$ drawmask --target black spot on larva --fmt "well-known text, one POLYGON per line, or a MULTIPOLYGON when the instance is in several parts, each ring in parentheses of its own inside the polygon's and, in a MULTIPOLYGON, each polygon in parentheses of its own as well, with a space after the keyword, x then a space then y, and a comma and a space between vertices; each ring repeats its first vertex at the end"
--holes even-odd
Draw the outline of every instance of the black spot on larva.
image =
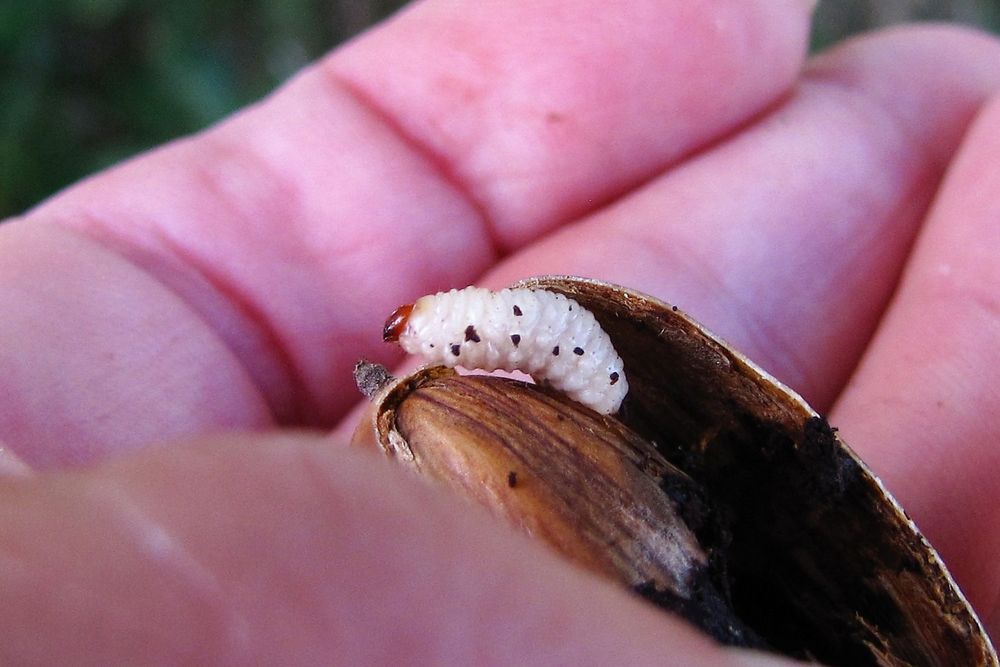
POLYGON ((518 347, 521 339, 521 336, 518 334, 512 334, 510 337, 511 341, 515 348, 518 347))
POLYGON ((584 352, 583 348, 579 347, 574 347, 573 352, 575 354, 579 356, 583 356, 584 352))
POLYGON ((513 314, 516 316, 522 316, 523 314, 521 310, 517 304, 513 305, 513 314))
POLYGON ((451 344, 450 349, 451 349, 451 353, 455 356, 459 356, 460 354, 460 344, 451 344))
POLYGON ((466 327, 464 334, 465 334, 465 341, 470 341, 476 343, 480 342, 481 340, 473 325, 471 324, 466 327))
POLYGON ((558 356, 559 354, 559 347, 558 345, 553 348, 552 353, 554 356, 558 356))
POLYGON ((570 304, 568 310, 571 311, 573 310, 573 308, 572 304, 570 304))
POLYGON ((678 307, 675 305, 671 308, 673 312, 677 312, 678 311, 678 307))
POLYGON ((507 483, 510 488, 513 488, 517 486, 517 475, 516 471, 510 471, 507 476, 507 483))
POLYGON ((435 344, 434 343, 430 343, 429 346, 430 348, 434 348, 435 346, 435 344))
POLYGON ((612 372, 610 375, 610 384, 613 385, 617 383, 619 379, 619 374, 616 372, 612 372))

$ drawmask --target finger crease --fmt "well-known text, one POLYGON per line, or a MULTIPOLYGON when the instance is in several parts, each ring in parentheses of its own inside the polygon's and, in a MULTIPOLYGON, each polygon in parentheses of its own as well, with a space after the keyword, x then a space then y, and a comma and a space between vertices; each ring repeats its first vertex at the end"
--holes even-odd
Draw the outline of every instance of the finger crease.
POLYGON ((501 241, 494 222, 488 213, 487 208, 474 193, 472 188, 461 178, 448 158, 438 152, 406 130, 404 125, 390 112, 377 102, 376 98, 358 86, 338 75, 332 67, 320 65, 326 80, 339 91, 344 92, 367 113, 391 131, 398 141, 423 161, 429 165, 438 179, 459 194, 462 198, 475 213, 493 256, 501 258, 507 254, 505 244, 501 241))

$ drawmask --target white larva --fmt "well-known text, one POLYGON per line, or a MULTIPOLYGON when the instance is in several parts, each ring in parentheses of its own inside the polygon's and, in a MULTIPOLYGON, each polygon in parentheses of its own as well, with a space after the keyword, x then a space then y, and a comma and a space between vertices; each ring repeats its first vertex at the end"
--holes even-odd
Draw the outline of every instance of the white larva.
POLYGON ((407 352, 450 367, 458 365, 470 369, 521 371, 566 393, 572 398, 602 414, 616 413, 629 389, 622 362, 607 335, 590 312, 564 295, 540 289, 506 289, 495 292, 482 288, 469 287, 422 297, 413 304, 400 307, 387 320, 383 334, 385 340, 398 342, 407 352))

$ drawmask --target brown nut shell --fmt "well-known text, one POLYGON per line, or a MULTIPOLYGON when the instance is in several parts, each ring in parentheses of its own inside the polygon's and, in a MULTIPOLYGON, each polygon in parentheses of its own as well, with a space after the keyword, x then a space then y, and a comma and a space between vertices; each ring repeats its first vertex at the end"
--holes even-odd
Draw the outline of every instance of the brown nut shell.
POLYGON ((647 440, 613 418, 599 414, 553 389, 492 376, 462 375, 438 366, 425 368, 397 381, 385 382, 380 367, 363 361, 356 370, 356 380, 368 395, 372 384, 383 387, 377 399, 377 430, 362 423, 354 442, 379 447, 406 467, 475 502, 586 569, 636 590, 665 608, 677 612, 720 641, 732 645, 764 647, 763 640, 739 619, 719 585, 726 585, 711 554, 704 550, 694 529, 705 523, 700 489, 689 477, 666 461, 647 440))
MULTIPOLYGON (((894 499, 830 426, 798 396, 675 308, 656 299, 624 288, 586 279, 556 276, 529 279, 514 286, 546 289, 566 295, 590 310, 612 339, 632 387, 617 417, 625 427, 624 441, 653 442, 658 480, 661 470, 679 470, 709 502, 717 524, 708 534, 698 533, 702 551, 724 565, 724 596, 738 617, 774 651, 835 665, 998 665, 997 654, 971 608, 936 554, 894 499)), ((426 444, 448 421, 420 406, 419 401, 453 401, 455 409, 474 416, 469 423, 489 424, 490 405, 515 390, 493 387, 497 378, 476 380, 458 392, 450 371, 426 369, 397 382, 375 397, 375 424, 362 424, 359 433, 373 435, 385 450, 414 461, 407 436, 426 444), (439 395, 419 397, 419 387, 437 384, 439 395), (491 391, 499 398, 482 400, 491 391)), ((484 455, 469 451, 452 460, 468 476, 479 470, 503 470, 509 463, 485 465, 468 457, 484 455)), ((444 436, 441 446, 452 448, 477 438, 461 433, 444 436)), ((484 481, 470 478, 466 495, 483 493, 484 481)), ((665 524, 661 530, 686 535, 686 528, 665 524)), ((502 443, 519 439, 511 430, 498 439, 502 443)), ((651 514, 672 522, 669 502, 666 511, 651 514)), ((592 440, 579 434, 556 441, 592 440)), ((516 428, 517 411, 504 427, 516 428)), ((641 501, 662 505, 661 499, 641 501)), ((694 546, 684 553, 700 553, 694 546)))

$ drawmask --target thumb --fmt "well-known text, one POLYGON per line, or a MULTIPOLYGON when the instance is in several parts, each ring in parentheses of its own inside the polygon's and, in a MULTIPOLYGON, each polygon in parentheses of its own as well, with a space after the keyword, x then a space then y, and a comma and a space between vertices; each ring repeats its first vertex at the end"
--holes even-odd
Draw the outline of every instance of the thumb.
POLYGON ((225 436, 151 451, 95 469, 6 478, 0 485, 0 662, 7 664, 100 664, 197 662, 217 665, 322 663, 355 664, 649 664, 724 665, 750 657, 717 646, 686 625, 565 564, 539 546, 496 526, 475 511, 405 476, 371 454, 333 446, 328 439, 304 434, 225 436))

